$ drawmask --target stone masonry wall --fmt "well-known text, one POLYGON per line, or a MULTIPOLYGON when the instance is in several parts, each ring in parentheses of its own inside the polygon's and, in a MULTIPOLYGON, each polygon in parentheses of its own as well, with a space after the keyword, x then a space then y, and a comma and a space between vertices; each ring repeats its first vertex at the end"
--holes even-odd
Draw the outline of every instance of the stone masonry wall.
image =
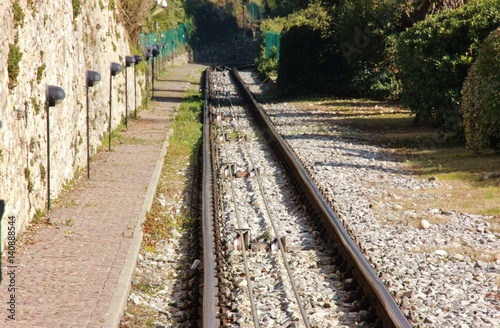
MULTIPOLYGON (((6 241, 7 215, 15 215, 18 234, 23 230, 38 210, 45 211, 47 204, 46 168, 47 164, 47 143, 45 99, 45 85, 56 85, 65 89, 66 97, 63 103, 50 108, 50 122, 51 200, 56 199, 65 184, 73 179, 77 170, 86 168, 86 70, 91 69, 101 73, 102 81, 89 91, 90 122, 90 152, 94 154, 108 128, 110 81, 110 62, 119 62, 125 71, 124 57, 130 53, 127 35, 122 26, 117 23, 113 7, 109 10, 109 0, 81 0, 81 13, 73 18, 72 0, 17 0, 25 16, 16 28, 13 12, 13 0, 2 0, 0 4, 0 160, 0 199, 5 200, 6 209, 2 223, 2 243, 6 241), (17 85, 10 91, 7 64, 10 44, 15 44, 16 40, 22 54, 17 85)), ((116 128, 125 112, 125 72, 113 78, 112 127, 116 128)), ((133 68, 128 68, 129 111, 134 105, 133 68)), ((138 73, 138 83, 144 86, 144 77, 138 73)), ((138 94, 137 104, 141 104, 141 98, 138 94)))

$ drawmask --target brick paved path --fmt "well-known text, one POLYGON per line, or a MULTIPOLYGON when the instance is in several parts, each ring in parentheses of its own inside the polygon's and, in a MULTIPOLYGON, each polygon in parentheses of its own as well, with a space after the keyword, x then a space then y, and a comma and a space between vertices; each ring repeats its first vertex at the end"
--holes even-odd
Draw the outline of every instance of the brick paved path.
POLYGON ((170 69, 167 76, 155 83, 157 99, 148 110, 139 112, 139 120, 129 120, 128 132, 122 132, 122 143, 112 140, 113 152, 102 151, 91 165, 91 179, 87 181, 85 173, 69 192, 65 193, 53 207, 51 214, 52 226, 38 226, 24 245, 18 247, 16 255, 16 321, 8 320, 7 302, 11 293, 7 293, 8 278, 5 263, 3 267, 4 280, 0 289, 0 327, 112 327, 117 325, 129 290, 130 280, 141 236, 140 224, 151 203, 162 162, 162 150, 166 145, 169 122, 190 80, 196 79, 192 73, 201 71, 201 66, 190 64, 170 69))

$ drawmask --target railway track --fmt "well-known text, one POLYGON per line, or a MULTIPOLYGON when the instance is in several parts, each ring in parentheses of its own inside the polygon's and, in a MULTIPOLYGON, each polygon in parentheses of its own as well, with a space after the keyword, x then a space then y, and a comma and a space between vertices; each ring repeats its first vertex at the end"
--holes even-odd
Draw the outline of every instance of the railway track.
POLYGON ((379 279, 289 146, 284 142, 241 80, 237 71, 220 68, 206 71, 205 80, 202 198, 203 271, 201 320, 203 327, 331 327, 359 325, 365 327, 411 327, 409 323, 379 279))

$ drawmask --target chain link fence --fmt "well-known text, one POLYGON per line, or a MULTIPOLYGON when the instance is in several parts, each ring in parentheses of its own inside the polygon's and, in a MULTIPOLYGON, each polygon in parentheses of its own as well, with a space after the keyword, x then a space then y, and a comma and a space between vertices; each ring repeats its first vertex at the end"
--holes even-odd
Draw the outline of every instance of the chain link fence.
POLYGON ((142 33, 139 35, 139 39, 138 43, 140 48, 145 49, 153 46, 158 45, 162 46, 159 53, 163 56, 169 56, 176 52, 179 49, 186 45, 187 41, 188 42, 192 27, 191 22, 186 22, 182 24, 179 24, 177 28, 155 33, 142 33))

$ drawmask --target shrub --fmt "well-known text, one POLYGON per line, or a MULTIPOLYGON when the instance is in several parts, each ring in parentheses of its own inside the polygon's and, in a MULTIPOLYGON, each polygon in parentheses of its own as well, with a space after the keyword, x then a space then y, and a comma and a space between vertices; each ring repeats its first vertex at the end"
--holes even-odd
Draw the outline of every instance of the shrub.
POLYGON ((318 6, 311 5, 308 9, 290 16, 281 33, 280 44, 280 58, 277 85, 284 94, 293 94, 311 92, 331 92, 339 88, 342 82, 341 75, 344 60, 331 35, 330 24, 330 18, 324 10, 318 6))
POLYGON ((463 131, 460 112, 461 92, 463 82, 472 63, 477 55, 477 50, 481 41, 495 28, 500 25, 500 0, 476 0, 454 10, 449 10, 429 17, 403 32, 397 41, 397 60, 402 87, 402 101, 416 113, 416 119, 422 123, 441 127, 447 132, 452 132, 456 135, 461 135, 463 131))
POLYGON ((376 2, 369 0, 353 0, 339 3, 333 12, 335 24, 335 31, 334 35, 346 61, 343 72, 343 77, 346 82, 346 96, 365 97, 381 99, 388 98, 395 98, 397 94, 397 83, 391 68, 392 61, 386 50, 386 38, 394 32, 395 27, 390 27, 393 20, 397 20, 399 16, 395 13, 395 9, 384 1, 376 2))
POLYGON ((489 147, 497 149, 500 149, 500 46, 500 27, 489 35, 483 42, 476 61, 469 70, 468 75, 464 83, 462 91, 462 105, 461 109, 463 116, 464 127, 467 146, 473 149, 478 150, 489 147))
POLYGON ((262 78, 270 76, 276 76, 277 74, 279 62, 279 44, 280 32, 282 29, 285 22, 282 18, 277 18, 272 20, 266 20, 260 25, 259 42, 260 52, 258 57, 255 60, 257 71, 262 78), (270 46, 266 43, 275 44, 269 48, 270 54, 266 49, 270 46))
POLYGON ((257 71, 262 78, 265 78, 269 76, 276 76, 277 74, 279 62, 278 57, 277 49, 274 45, 270 49, 271 52, 269 56, 266 55, 266 48, 264 45, 261 49, 259 56, 256 60, 256 65, 257 71))
POLYGON ((303 24, 290 27, 282 32, 281 37, 281 49, 277 84, 280 90, 285 94, 302 94, 312 92, 331 92, 339 88, 342 82, 341 79, 342 65, 344 61, 340 53, 332 51, 331 47, 327 44, 329 40, 322 37, 320 29, 308 24, 303 24))

